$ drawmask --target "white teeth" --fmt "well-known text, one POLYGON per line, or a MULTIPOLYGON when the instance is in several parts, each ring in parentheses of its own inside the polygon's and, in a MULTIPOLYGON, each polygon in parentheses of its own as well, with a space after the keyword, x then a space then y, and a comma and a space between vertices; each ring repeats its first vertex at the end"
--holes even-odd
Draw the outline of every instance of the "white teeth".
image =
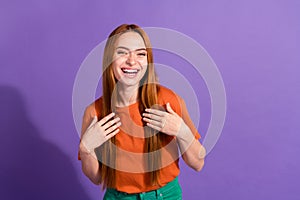
POLYGON ((122 68, 123 72, 128 73, 137 73, 139 71, 135 69, 123 69, 122 68))

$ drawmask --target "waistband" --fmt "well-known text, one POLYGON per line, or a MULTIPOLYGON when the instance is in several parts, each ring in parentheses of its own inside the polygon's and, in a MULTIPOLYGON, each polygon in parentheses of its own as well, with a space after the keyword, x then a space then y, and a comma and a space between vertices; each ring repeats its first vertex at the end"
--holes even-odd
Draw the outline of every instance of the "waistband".
POLYGON ((178 187, 179 185, 178 181, 178 177, 177 177, 172 180, 172 181, 168 183, 164 186, 155 190, 145 192, 137 193, 129 193, 118 191, 115 189, 111 188, 107 188, 106 192, 113 194, 116 196, 121 197, 119 198, 126 197, 135 197, 138 199, 147 199, 147 197, 152 196, 161 197, 163 193, 167 193, 173 189, 174 187, 178 187))

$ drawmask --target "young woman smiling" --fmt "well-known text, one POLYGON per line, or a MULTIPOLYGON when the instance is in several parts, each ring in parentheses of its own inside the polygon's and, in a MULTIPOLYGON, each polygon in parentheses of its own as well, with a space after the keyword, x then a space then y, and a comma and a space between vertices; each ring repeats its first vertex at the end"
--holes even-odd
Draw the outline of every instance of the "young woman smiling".
POLYGON ((95 184, 101 184, 106 191, 104 199, 181 199, 181 189, 177 178, 179 173, 178 156, 178 147, 186 164, 199 172, 204 164, 205 149, 198 140, 200 136, 190 118, 183 99, 169 89, 159 85, 155 71, 150 41, 146 33, 138 26, 133 24, 129 25, 125 24, 116 28, 110 35, 106 43, 103 60, 103 95, 86 108, 83 119, 81 139, 79 147, 79 156, 84 174, 95 184))

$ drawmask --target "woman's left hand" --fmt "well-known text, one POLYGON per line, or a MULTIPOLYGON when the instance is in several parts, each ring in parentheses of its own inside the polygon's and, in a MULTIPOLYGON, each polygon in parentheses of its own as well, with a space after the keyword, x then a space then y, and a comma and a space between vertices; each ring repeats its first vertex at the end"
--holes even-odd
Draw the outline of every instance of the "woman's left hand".
POLYGON ((156 130, 172 136, 177 136, 183 125, 185 124, 181 117, 172 109, 169 103, 167 103, 166 106, 167 112, 156 109, 145 109, 146 113, 143 113, 143 120, 148 123, 146 125, 156 130))

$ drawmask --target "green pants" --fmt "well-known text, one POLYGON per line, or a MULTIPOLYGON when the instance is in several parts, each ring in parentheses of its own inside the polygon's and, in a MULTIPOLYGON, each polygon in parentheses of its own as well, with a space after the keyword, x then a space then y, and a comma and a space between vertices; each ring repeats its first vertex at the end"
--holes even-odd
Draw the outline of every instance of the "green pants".
POLYGON ((182 193, 181 188, 178 182, 178 178, 177 177, 172 181, 170 182, 166 185, 156 190, 146 192, 130 194, 123 192, 118 191, 114 189, 108 188, 105 193, 104 200, 181 200, 182 198, 182 193))

